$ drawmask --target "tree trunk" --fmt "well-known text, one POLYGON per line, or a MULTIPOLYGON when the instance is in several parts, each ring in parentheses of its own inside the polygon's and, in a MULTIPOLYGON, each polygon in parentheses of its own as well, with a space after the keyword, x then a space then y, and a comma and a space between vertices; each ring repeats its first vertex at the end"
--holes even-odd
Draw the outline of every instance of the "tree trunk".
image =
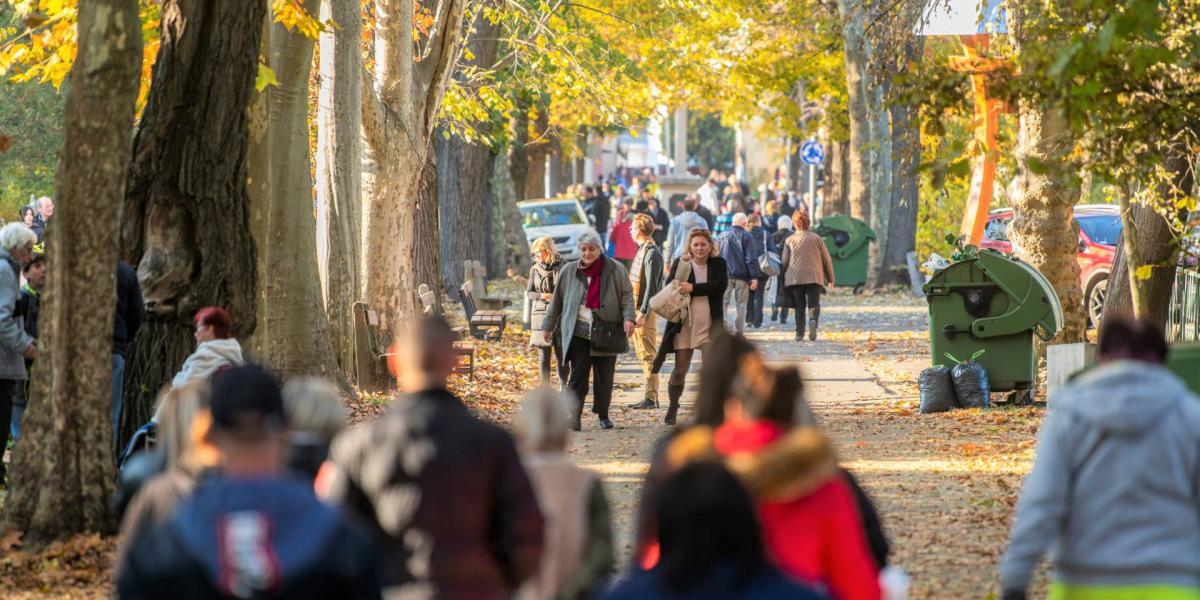
POLYGON ((868 107, 870 90, 868 74, 868 60, 866 44, 866 8, 861 0, 839 0, 839 6, 843 22, 844 52, 847 83, 847 101, 850 129, 847 200, 849 211, 852 217, 871 223, 871 127, 868 107))
MULTIPOLYGON (((490 261, 490 254, 482 235, 492 194, 491 185, 492 149, 482 142, 470 141, 458 136, 447 137, 439 133, 433 137, 438 163, 447 167, 438 170, 438 188, 436 192, 439 213, 441 256, 445 264, 442 274, 447 287, 456 291, 463 282, 462 264, 464 260, 490 261)), ((500 22, 491 20, 486 14, 489 10, 479 10, 470 29, 473 33, 467 44, 467 50, 473 58, 462 63, 461 68, 491 70, 496 62, 500 29, 500 22)), ((493 10, 497 2, 490 0, 484 6, 493 10)))
POLYGON ((234 336, 244 338, 255 330, 256 254, 249 227, 249 199, 247 185, 247 108, 252 96, 266 4, 260 0, 166 0, 162 9, 162 36, 148 101, 135 138, 121 235, 122 255, 137 268, 148 311, 148 321, 132 345, 128 359, 122 422, 126 433, 150 419, 155 396, 194 349, 192 319, 196 310, 209 305, 223 306, 232 317, 234 336))
POLYGON ((320 86, 318 98, 317 193, 317 262, 330 333, 338 361, 345 373, 353 373, 354 349, 352 305, 361 297, 361 186, 362 153, 361 146, 361 20, 360 3, 349 0, 322 0, 321 21, 331 19, 339 25, 328 29, 320 34, 320 86))
POLYGON ((1110 277, 1102 319, 1120 315, 1134 315, 1149 319, 1161 325, 1166 324, 1174 279, 1174 268, 1179 249, 1179 244, 1170 224, 1150 203, 1157 201, 1172 207, 1181 194, 1188 194, 1194 187, 1194 178, 1186 156, 1179 156, 1167 161, 1163 166, 1172 176, 1172 181, 1160 185, 1151 194, 1143 194, 1139 201, 1129 201, 1132 191, 1124 189, 1123 214, 1124 230, 1110 277), (1152 266, 1149 278, 1144 280, 1136 277, 1137 266, 1152 266), (1135 280, 1137 285, 1137 298, 1131 293, 1135 280))
POLYGON ((416 295, 417 284, 416 243, 423 235, 415 229, 422 220, 417 218, 419 184, 430 153, 430 140, 441 100, 459 54, 458 43, 462 28, 464 0, 443 0, 430 8, 425 0, 375 0, 376 26, 375 40, 376 88, 363 91, 363 123, 370 174, 364 181, 365 212, 364 279, 366 301, 379 312, 384 330, 395 330, 406 320, 421 314, 416 295), (413 38, 415 9, 434 17, 419 43, 424 52, 418 58, 413 38))
POLYGON ((524 130, 514 130, 514 152, 518 151, 516 145, 520 139, 525 141, 522 150, 527 155, 528 170, 524 178, 524 199, 538 199, 545 198, 548 194, 546 189, 547 161, 551 148, 548 116, 544 107, 536 107, 537 113, 533 123, 533 132, 529 130, 528 118, 521 119, 514 123, 514 128, 524 125, 524 130))
POLYGON ((111 451, 111 350, 116 292, 117 233, 130 157, 130 136, 140 75, 142 43, 137 3, 133 0, 95 0, 78 6, 78 52, 66 94, 64 142, 57 173, 55 195, 61 205, 49 245, 48 263, 51 271, 40 314, 40 335, 32 401, 24 416, 22 442, 13 449, 11 491, 5 506, 7 527, 25 532, 26 541, 38 544, 84 531, 110 531, 113 519, 108 509, 115 477, 111 451))
POLYGON ((871 200, 869 224, 876 233, 876 242, 869 245, 869 260, 868 283, 874 288, 879 288, 888 280, 884 272, 889 268, 884 259, 889 242, 891 210, 894 201, 892 188, 893 178, 892 134, 888 108, 885 102, 887 91, 887 83, 881 83, 870 88, 869 114, 871 143, 870 148, 871 169, 870 173, 871 189, 869 196, 871 200))
POLYGON ((849 184, 849 141, 837 141, 830 144, 830 157, 828 163, 826 180, 828 189, 823 210, 824 215, 838 214, 845 215, 850 214, 848 190, 849 184))
POLYGON ((915 241, 919 200, 920 122, 915 110, 904 104, 897 104, 890 107, 893 138, 892 151, 895 161, 892 169, 891 206, 886 247, 883 251, 883 259, 878 278, 880 284, 908 283, 907 266, 907 254, 915 249, 915 241))
POLYGON ((443 234, 439 230, 440 199, 439 172, 435 156, 431 153, 430 158, 422 170, 417 199, 415 222, 415 230, 417 237, 415 248, 415 277, 418 284, 425 283, 434 291, 437 298, 441 299, 444 289, 440 276, 442 260, 439 250, 439 239, 443 234))
POLYGON ((491 261, 491 253, 488 244, 488 214, 491 204, 491 149, 480 143, 472 143, 454 135, 448 140, 438 133, 434 140, 438 165, 446 165, 450 168, 438 169, 437 194, 439 214, 441 253, 444 263, 443 278, 447 287, 456 292, 463 282, 463 260, 491 261))
POLYGON ((514 188, 515 200, 520 201, 540 196, 529 196, 530 178, 534 172, 530 163, 529 140, 529 125, 528 108, 523 101, 519 101, 509 125, 510 137, 509 145, 506 150, 507 168, 514 188))
MULTIPOLYGON (((269 139, 271 162, 271 200, 265 237, 255 241, 261 253, 266 253, 266 278, 258 283, 265 288, 265 336, 260 359, 284 375, 312 374, 342 380, 330 339, 328 324, 323 306, 317 264, 313 214, 313 188, 307 119, 308 93, 314 41, 297 30, 289 31, 283 24, 274 24, 271 36, 271 65, 280 83, 270 93, 269 139)), ((303 8, 312 15, 319 10, 320 0, 304 0, 303 8)))
MULTIPOLYGON (((254 91, 247 111, 248 121, 247 182, 250 210, 250 230, 257 247, 261 246, 260 241, 267 239, 267 231, 273 186, 271 179, 272 172, 271 149, 269 134, 271 85, 254 91)), ((254 361, 263 356, 267 337, 266 298, 267 287, 259 284, 256 289, 255 303, 256 327, 253 333, 243 341, 243 352, 254 361)), ((271 64, 271 39, 274 17, 268 12, 263 17, 258 60, 261 64, 271 64)), ((267 268, 265 251, 256 252, 256 281, 263 282, 266 278, 267 268)))
POLYGON ((492 180, 493 202, 502 225, 497 263, 493 271, 494 276, 511 276, 515 274, 525 275, 531 266, 528 249, 519 211, 516 205, 515 186, 508 168, 508 161, 504 155, 496 154, 493 159, 492 180))

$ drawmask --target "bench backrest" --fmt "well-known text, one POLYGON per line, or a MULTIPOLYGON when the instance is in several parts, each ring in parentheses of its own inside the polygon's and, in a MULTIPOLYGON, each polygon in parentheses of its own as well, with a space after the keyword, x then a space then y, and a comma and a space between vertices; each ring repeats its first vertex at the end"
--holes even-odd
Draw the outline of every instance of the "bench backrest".
POLYGON ((468 321, 472 318, 477 311, 477 307, 473 295, 473 285, 471 281, 466 281, 460 288, 460 296, 462 300, 465 315, 468 321))

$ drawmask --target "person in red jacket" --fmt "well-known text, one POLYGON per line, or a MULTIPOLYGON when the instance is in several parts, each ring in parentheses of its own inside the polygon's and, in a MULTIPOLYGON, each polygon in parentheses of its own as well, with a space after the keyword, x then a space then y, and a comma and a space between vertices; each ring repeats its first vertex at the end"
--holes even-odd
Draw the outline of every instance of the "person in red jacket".
MULTIPOLYGON (((797 395, 781 393, 776 388, 780 378, 744 338, 724 334, 714 341, 710 351, 724 359, 703 373, 696 410, 697 425, 676 435, 662 447, 648 475, 642 503, 653 502, 656 484, 686 463, 716 456, 724 460, 755 499, 769 557, 788 574, 805 581, 823 584, 837 600, 879 600, 879 559, 872 553, 853 482, 838 467, 830 441, 813 425, 792 426, 808 419, 796 411, 804 404, 794 401, 797 395)), ((655 523, 643 511, 635 559, 644 569, 655 565, 658 553, 655 523)))
POLYGON ((623 201, 612 226, 612 230, 609 237, 613 245, 613 258, 629 268, 637 253, 639 246, 632 236, 630 225, 636 213, 633 209, 632 198, 627 198, 623 201))

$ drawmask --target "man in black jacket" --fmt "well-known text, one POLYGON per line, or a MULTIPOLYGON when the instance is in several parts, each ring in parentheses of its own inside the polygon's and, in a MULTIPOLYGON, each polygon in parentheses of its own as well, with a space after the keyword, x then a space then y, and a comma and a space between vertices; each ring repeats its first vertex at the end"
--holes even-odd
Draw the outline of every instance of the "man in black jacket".
POLYGON ((388 412, 367 426, 348 431, 335 440, 330 453, 335 467, 328 498, 370 522, 381 550, 384 592, 388 597, 420 599, 449 598, 473 600, 507 600, 515 589, 539 569, 543 547, 543 520, 529 480, 521 464, 512 437, 500 427, 474 418, 461 401, 446 389, 446 382, 456 362, 452 347, 457 336, 440 317, 429 317, 409 329, 389 364, 406 393, 396 398, 388 412))
POLYGON ((345 515, 316 499, 310 482, 287 475, 287 434, 280 384, 260 366, 239 366, 219 374, 213 380, 210 411, 212 424, 206 438, 218 450, 219 473, 201 482, 167 521, 136 536, 117 571, 117 593, 121 599, 162 598, 185 600, 205 598, 380 599, 378 560, 368 533, 351 523, 345 515))
POLYGON ((112 417, 114 446, 119 438, 118 432, 122 398, 126 355, 130 343, 143 323, 145 316, 145 307, 136 271, 127 262, 121 261, 117 264, 116 276, 117 282, 117 303, 114 321, 112 356, 112 417))

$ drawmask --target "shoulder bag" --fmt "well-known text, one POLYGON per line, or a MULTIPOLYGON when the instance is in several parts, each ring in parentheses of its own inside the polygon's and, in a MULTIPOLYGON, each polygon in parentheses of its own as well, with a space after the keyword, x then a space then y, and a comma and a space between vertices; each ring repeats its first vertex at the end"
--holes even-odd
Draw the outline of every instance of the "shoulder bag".
POLYGON ((591 350, 599 352, 621 354, 628 351, 628 339, 625 334, 623 322, 614 322, 602 320, 593 312, 590 345, 591 350))
POLYGON ((678 285, 687 281, 691 274, 692 268, 691 262, 680 260, 676 269, 675 277, 662 288, 650 301, 651 311, 665 318, 668 322, 677 323, 682 322, 687 316, 690 299, 690 294, 684 293, 678 285))
POLYGON ((768 277, 773 277, 779 275, 781 271, 781 260, 778 254, 769 250, 767 233, 764 229, 763 234, 763 254, 758 257, 758 265, 761 272, 768 277))

